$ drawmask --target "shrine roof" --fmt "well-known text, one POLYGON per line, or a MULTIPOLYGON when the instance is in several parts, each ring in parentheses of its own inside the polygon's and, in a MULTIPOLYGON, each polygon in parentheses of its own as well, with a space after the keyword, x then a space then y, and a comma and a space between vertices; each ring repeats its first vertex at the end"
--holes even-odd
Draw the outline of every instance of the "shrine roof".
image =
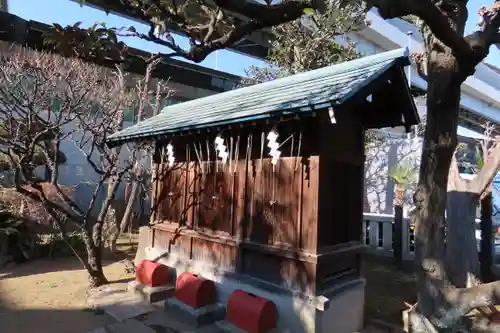
MULTIPOLYGON (((188 131, 268 119, 282 115, 306 114, 332 106, 334 108, 341 106, 361 93, 366 94, 365 98, 372 93, 366 89, 374 82, 379 85, 384 82, 376 82, 382 75, 395 67, 400 67, 401 84, 406 85, 403 67, 411 64, 407 48, 403 48, 382 53, 267 82, 205 97, 165 107, 160 114, 117 132, 108 137, 108 144, 117 145, 123 142, 164 137, 188 131)), ((412 100, 407 103, 409 110, 400 110, 405 119, 405 125, 412 125, 417 124, 419 120, 417 112, 410 93, 404 97, 412 100)))

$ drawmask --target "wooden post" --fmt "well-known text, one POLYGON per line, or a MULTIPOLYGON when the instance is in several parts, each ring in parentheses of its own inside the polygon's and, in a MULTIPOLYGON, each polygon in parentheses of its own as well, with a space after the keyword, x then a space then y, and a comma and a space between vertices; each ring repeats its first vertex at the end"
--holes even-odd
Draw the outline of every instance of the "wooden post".
POLYGON ((403 207, 400 205, 394 205, 394 226, 395 224, 394 233, 394 246, 393 250, 394 254, 394 260, 397 267, 402 267, 403 259, 403 207))
POLYGON ((480 260, 480 265, 481 277, 484 283, 495 281, 495 278, 492 272, 493 256, 493 245, 492 238, 493 234, 492 213, 492 196, 491 191, 483 197, 480 202, 481 206, 481 221, 480 225, 481 231, 480 254, 479 258, 480 260))

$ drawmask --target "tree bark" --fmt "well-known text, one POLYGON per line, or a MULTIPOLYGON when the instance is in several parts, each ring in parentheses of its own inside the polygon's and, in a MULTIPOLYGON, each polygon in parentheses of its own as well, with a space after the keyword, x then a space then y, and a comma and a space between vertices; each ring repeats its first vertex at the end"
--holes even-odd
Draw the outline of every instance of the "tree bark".
POLYGON ((471 287, 481 284, 479 260, 477 249, 477 244, 475 234, 475 225, 476 209, 478 201, 478 194, 465 191, 454 189, 448 192, 447 204, 446 235, 446 271, 451 283, 456 287, 461 288, 471 287))
MULTIPOLYGON (((100 286, 108 283, 103 271, 102 262, 102 242, 94 242, 93 236, 86 229, 83 233, 83 239, 85 244, 87 257, 85 262, 83 263, 88 273, 89 287, 92 288, 100 286)), ((93 234, 97 232, 99 227, 99 223, 96 223, 93 228, 93 234)))
POLYGON ((132 187, 129 198, 128 199, 127 205, 119 227, 120 233, 124 233, 127 229, 130 223, 134 207, 135 204, 139 193, 140 185, 138 181, 134 181, 132 185, 132 187))
POLYGON ((120 235, 126 231, 131 222, 131 217, 133 212, 134 206, 138 196, 140 188, 138 181, 133 181, 131 188, 130 195, 124 197, 126 198, 127 204, 125 211, 120 222, 117 221, 116 230, 111 234, 110 239, 110 248, 111 253, 116 253, 116 247, 117 241, 120 235))
POLYGON ((400 268, 402 267, 403 263, 402 234, 403 236, 403 214, 404 192, 404 187, 400 184, 395 183, 395 191, 394 224, 395 222, 394 229, 394 257, 395 265, 400 268))
POLYGON ((460 175, 456 158, 453 156, 449 171, 446 214, 447 212, 446 225, 446 242, 445 259, 446 271, 448 278, 454 287, 463 288, 475 286, 481 284, 475 229, 476 208, 479 200, 479 193, 474 183, 463 179, 460 175))
POLYGON ((480 264, 481 277, 484 282, 491 282, 495 280, 495 277, 492 271, 493 259, 493 235, 492 212, 493 209, 492 204, 492 195, 491 191, 487 191, 489 192, 481 199, 481 233, 480 254, 479 258, 480 264))
MULTIPOLYGON (((416 209, 416 222, 415 241, 416 249, 415 258, 418 265, 417 276, 418 304, 416 308, 417 313, 423 316, 435 325, 440 326, 440 319, 435 315, 444 312, 443 293, 447 285, 446 273, 443 260, 444 254, 444 224, 447 193, 448 174, 457 142, 457 136, 456 132, 458 119, 462 79, 456 75, 457 62, 451 51, 434 39, 433 43, 427 43, 429 50, 428 62, 429 74, 428 78, 427 117, 419 176, 419 183, 414 198, 416 209)), ((411 316, 412 325, 415 332, 429 332, 428 325, 418 320, 415 316, 411 316)), ((432 35, 426 37, 433 39, 432 35)))

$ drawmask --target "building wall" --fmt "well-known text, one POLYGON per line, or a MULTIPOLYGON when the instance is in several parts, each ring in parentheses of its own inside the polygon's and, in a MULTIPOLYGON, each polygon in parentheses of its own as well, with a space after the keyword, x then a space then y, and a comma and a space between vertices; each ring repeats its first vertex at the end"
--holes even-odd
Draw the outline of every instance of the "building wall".
MULTIPOLYGON (((390 175, 392 168, 404 161, 410 163, 414 168, 414 181, 406 191, 404 199, 404 208, 406 213, 413 205, 413 195, 418 180, 418 176, 422 145, 422 138, 413 136, 409 138, 405 135, 396 135, 386 138, 381 144, 375 144, 368 149, 366 153, 365 168, 364 211, 369 213, 394 214, 394 192, 395 184, 390 175)), ((461 167, 462 163, 475 164, 475 148, 477 144, 476 139, 459 135, 459 142, 468 144, 468 153, 458 159, 460 172, 469 173, 471 170, 466 170, 461 167)))
MULTIPOLYGON (((402 134, 402 130, 398 128, 389 130, 395 134, 399 131, 399 137, 390 139, 380 146, 374 147, 367 152, 365 171, 365 212, 393 214, 394 184, 389 175, 391 169, 399 162, 404 159, 409 159, 416 163, 416 172, 418 172, 418 162, 421 152, 421 140, 409 140, 402 134)), ((410 51, 417 52, 422 50, 422 37, 418 30, 415 26, 401 19, 383 20, 373 11, 368 14, 368 18, 372 23, 370 27, 357 34, 353 34, 349 37, 358 42, 358 50, 365 55, 374 54, 401 47, 410 47, 410 51), (411 42, 408 37, 407 32, 411 32, 411 42)), ((476 69, 475 75, 467 80, 462 86, 462 93, 461 106, 464 111, 476 117, 484 117, 496 123, 500 123, 500 74, 488 67, 481 64, 476 69)), ((412 86, 425 90, 428 84, 419 77, 413 66, 406 69, 406 73, 410 76, 412 86)), ((413 207, 410 188, 405 198, 406 208, 413 207)), ((425 106, 419 106, 421 116, 426 114, 425 106)), ((472 128, 472 124, 465 121, 463 125, 472 128)), ((467 140, 463 136, 460 140, 467 140)))

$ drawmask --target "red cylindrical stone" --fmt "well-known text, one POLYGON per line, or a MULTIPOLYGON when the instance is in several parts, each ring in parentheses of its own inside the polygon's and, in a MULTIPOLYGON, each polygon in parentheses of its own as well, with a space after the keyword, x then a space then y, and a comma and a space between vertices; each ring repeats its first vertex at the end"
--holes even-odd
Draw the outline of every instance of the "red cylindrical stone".
POLYGON ((142 260, 136 268, 136 282, 140 283, 149 287, 154 287, 163 286, 169 284, 170 278, 169 268, 165 265, 155 262, 147 260, 142 260))
POLYGON ((227 310, 227 320, 239 328, 249 333, 264 333, 276 327, 277 321, 277 312, 275 304, 271 301, 266 299, 246 292, 242 290, 235 290, 228 299, 227 310))
POLYGON ((195 274, 188 272, 184 272, 177 278, 176 285, 176 299, 193 308, 198 308, 216 303, 216 289, 215 284, 213 281, 202 278, 195 274))

